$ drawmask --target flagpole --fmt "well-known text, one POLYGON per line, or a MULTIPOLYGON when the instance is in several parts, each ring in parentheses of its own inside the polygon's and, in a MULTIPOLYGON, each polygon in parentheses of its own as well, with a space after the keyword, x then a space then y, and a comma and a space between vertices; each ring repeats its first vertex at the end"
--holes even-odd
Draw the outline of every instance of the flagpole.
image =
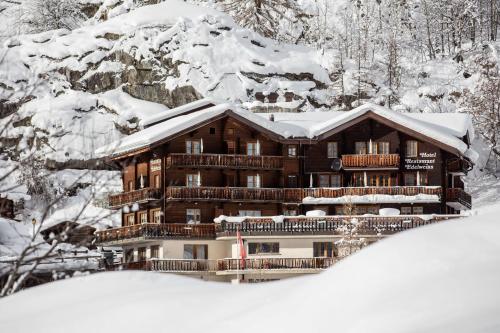
MULTIPOLYGON (((239 240, 238 236, 236 237, 237 253, 237 278, 238 284, 240 281, 239 267, 240 265, 240 247, 239 240)), ((237 226, 237 235, 240 235, 239 234, 239 226, 237 226)))

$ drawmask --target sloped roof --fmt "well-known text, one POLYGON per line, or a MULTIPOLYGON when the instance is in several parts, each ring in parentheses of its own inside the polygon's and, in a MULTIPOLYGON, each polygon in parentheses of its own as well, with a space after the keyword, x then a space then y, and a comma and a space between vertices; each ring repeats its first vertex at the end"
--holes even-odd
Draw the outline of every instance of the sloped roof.
MULTIPOLYGON (((138 132, 97 150, 97 156, 118 156, 130 152, 145 148, 166 139, 170 138, 220 117, 231 116, 241 120, 279 139, 299 139, 320 140, 337 130, 356 121, 364 116, 372 116, 405 129, 411 134, 418 134, 449 148, 448 150, 458 154, 467 155, 468 145, 461 139, 468 133, 472 135, 470 115, 454 113, 440 114, 418 114, 397 112, 381 106, 369 103, 365 104, 350 111, 340 112, 274 113, 274 120, 270 120, 270 114, 256 114, 229 103, 220 104, 197 111, 192 111, 196 106, 215 101, 207 100, 198 104, 192 104, 188 107, 182 107, 171 110, 177 116, 155 117, 155 124, 138 132)), ((154 123, 150 119, 149 123, 154 123)))

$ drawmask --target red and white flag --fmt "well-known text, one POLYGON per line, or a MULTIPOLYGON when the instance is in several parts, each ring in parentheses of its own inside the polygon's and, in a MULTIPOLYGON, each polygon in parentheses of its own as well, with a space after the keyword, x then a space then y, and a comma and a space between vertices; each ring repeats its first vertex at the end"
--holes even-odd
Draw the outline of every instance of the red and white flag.
POLYGON ((245 264, 246 252, 243 240, 240 233, 239 228, 237 228, 237 235, 236 233, 237 239, 237 245, 239 250, 240 262, 240 266, 243 270, 245 268, 245 264))

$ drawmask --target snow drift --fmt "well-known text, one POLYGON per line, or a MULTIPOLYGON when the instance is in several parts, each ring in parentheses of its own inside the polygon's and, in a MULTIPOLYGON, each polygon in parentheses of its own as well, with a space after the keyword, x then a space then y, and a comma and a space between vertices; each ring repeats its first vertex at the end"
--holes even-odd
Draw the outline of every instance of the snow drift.
POLYGON ((334 330, 344 332, 494 332, 500 331, 500 289, 497 284, 500 279, 500 251, 498 214, 500 209, 498 204, 491 213, 429 226, 402 233, 377 243, 346 259, 323 274, 257 285, 231 285, 199 281, 183 277, 158 273, 136 272, 105 273, 62 281, 30 289, 0 300, 0 322, 4 332, 81 332, 98 331, 107 332, 170 331, 193 332, 313 332, 334 330))

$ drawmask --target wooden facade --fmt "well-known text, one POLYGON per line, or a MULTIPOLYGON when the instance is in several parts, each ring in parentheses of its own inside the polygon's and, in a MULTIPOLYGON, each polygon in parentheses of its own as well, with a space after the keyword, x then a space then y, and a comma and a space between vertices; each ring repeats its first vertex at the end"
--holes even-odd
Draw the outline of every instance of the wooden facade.
POLYGON ((303 214, 310 210, 322 209, 329 215, 343 214, 345 203, 333 200, 354 196, 372 196, 414 197, 407 200, 385 200, 381 197, 354 203, 360 213, 377 213, 379 208, 394 207, 406 214, 447 214, 470 208, 470 198, 463 190, 460 174, 465 168, 461 158, 419 137, 409 135, 403 128, 394 128, 368 117, 320 140, 280 140, 240 119, 226 116, 207 123, 140 152, 116 158, 123 168, 123 193, 110 196, 109 201, 112 208, 131 207, 136 202, 140 207, 137 211, 124 213, 124 225, 147 223, 212 223, 214 218, 220 215, 286 215, 303 214))

